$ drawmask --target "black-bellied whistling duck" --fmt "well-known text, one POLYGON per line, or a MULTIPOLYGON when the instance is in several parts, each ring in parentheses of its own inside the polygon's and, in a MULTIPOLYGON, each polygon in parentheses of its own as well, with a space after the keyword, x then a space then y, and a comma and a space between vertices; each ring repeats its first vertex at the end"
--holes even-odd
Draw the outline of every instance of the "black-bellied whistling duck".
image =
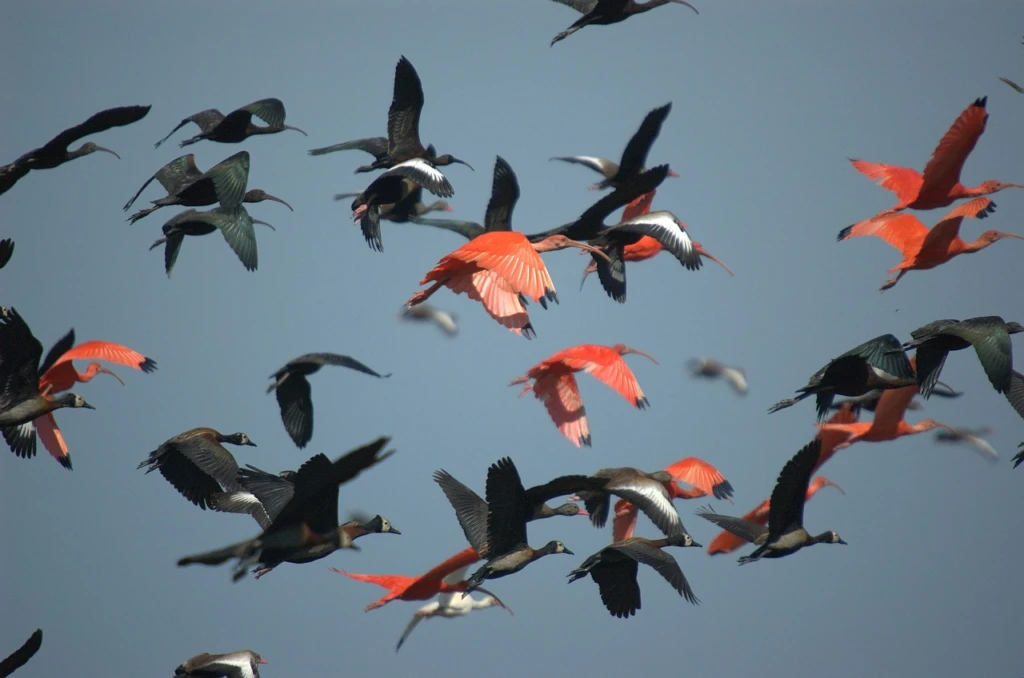
POLYGON ((705 357, 689 360, 687 366, 693 376, 710 379, 725 379, 737 394, 744 395, 749 391, 744 369, 740 367, 734 367, 725 365, 716 360, 705 357))
POLYGON ((326 365, 341 366, 379 378, 388 378, 392 373, 382 374, 378 373, 362 363, 348 356, 333 353, 319 352, 306 354, 292 360, 268 377, 275 380, 267 389, 267 393, 276 390, 276 395, 285 428, 294 443, 301 449, 310 441, 313 431, 313 406, 311 398, 311 389, 307 377, 326 365))
POLYGON ((22 666, 37 653, 41 646, 43 632, 38 628, 21 647, 0 662, 0 678, 5 678, 22 666))
POLYGON ((286 114, 283 102, 275 97, 259 100, 241 107, 231 112, 226 116, 216 109, 207 109, 183 119, 168 135, 154 145, 158 147, 178 130, 189 123, 195 123, 201 130, 200 134, 180 142, 179 146, 184 147, 205 139, 222 143, 240 143, 250 136, 277 133, 287 130, 294 130, 308 136, 304 131, 296 127, 284 124, 286 114), (252 123, 253 115, 267 123, 266 127, 257 126, 252 123))
POLYGON ((202 653, 185 661, 175 669, 175 675, 184 678, 259 678, 259 665, 269 663, 256 652, 249 650, 244 650, 223 654, 202 653))
POLYGON ((561 4, 571 7, 583 15, 567 29, 557 34, 551 41, 551 46, 579 30, 589 25, 609 25, 623 21, 634 15, 646 12, 660 6, 671 3, 675 3, 687 6, 695 12, 699 14, 696 8, 685 0, 649 0, 643 3, 639 3, 634 0, 555 0, 561 4))

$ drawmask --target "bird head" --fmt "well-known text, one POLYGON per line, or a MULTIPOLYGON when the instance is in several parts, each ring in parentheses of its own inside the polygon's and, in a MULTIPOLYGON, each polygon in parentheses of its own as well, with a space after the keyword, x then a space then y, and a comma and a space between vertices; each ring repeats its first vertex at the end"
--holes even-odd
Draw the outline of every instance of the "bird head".
POLYGON ((444 166, 452 164, 462 164, 468 167, 473 171, 475 171, 473 167, 468 163, 449 154, 444 154, 436 157, 433 164, 437 166, 444 166))
POLYGON ((393 527, 389 520, 383 517, 378 514, 368 521, 363 523, 363 527, 370 532, 377 533, 388 533, 401 535, 401 532, 393 527))
POLYGON ((583 516, 589 516, 588 512, 578 505, 579 504, 568 502, 553 509, 553 513, 557 515, 570 516, 582 515, 583 516))
POLYGON ((1015 239, 1020 239, 1024 240, 1024 236, 1020 235, 1003 232, 995 230, 989 230, 984 232, 983 232, 979 238, 980 241, 987 245, 994 243, 1002 239, 1010 238, 1015 239))
POLYGON ((825 538, 826 539, 818 541, 823 541, 823 543, 828 543, 837 544, 848 545, 847 542, 840 537, 836 531, 830 531, 824 534, 825 538))
POLYGON ((690 547, 703 548, 702 544, 698 543, 687 533, 682 533, 684 534, 671 535, 665 539, 667 545, 681 547, 690 547))
POLYGON ((74 154, 79 156, 88 154, 99 151, 106 152, 114 155, 120 160, 120 156, 115 151, 98 145, 92 142, 87 142, 80 147, 74 154))
POLYGON ((1003 182, 996 180, 988 180, 980 184, 981 194, 990 194, 995 193, 1007 188, 1024 188, 1024 185, 1020 184, 1003 182))
POLYGON ((1008 334, 1013 334, 1017 333, 1024 332, 1024 325, 1021 324, 1015 321, 1009 321, 1011 322, 1006 322, 1004 326, 1008 334))
POLYGON ((534 249, 538 252, 546 252, 564 249, 571 247, 576 247, 591 253, 602 258, 610 263, 611 261, 607 254, 598 247, 574 240, 569 238, 563 234, 554 234, 534 244, 534 249))
POLYGON ((55 400, 61 407, 95 409, 92 405, 88 404, 84 398, 80 395, 75 393, 67 393, 55 400))
POLYGON ((254 203, 268 200, 278 202, 285 205, 289 210, 294 211, 290 204, 282 199, 267 193, 261 189, 254 189, 247 191, 243 197, 243 202, 254 203))
POLYGON ((221 442, 225 442, 241 446, 251 446, 256 447, 256 444, 252 441, 249 438, 245 433, 237 432, 223 437, 221 442))
POLYGON ((621 355, 632 354, 642 355, 658 365, 658 361, 648 354, 644 352, 627 346, 623 344, 617 344, 611 348, 621 355))
POLYGON ((560 541, 550 541, 541 549, 544 553, 551 554, 557 554, 562 553, 572 555, 576 555, 560 541))

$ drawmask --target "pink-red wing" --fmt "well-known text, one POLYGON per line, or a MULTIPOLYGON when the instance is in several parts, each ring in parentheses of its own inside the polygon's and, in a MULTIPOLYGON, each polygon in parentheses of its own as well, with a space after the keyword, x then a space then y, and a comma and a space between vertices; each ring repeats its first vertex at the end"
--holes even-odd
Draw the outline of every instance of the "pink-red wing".
POLYGON ((924 170, 923 177, 923 184, 920 189, 920 196, 945 196, 959 182, 963 165, 985 129, 988 117, 987 109, 983 105, 970 104, 960 115, 940 141, 924 170))
POLYGON ((922 175, 914 169, 891 165, 870 162, 857 159, 850 159, 851 163, 855 169, 876 182, 882 187, 895 193, 900 203, 911 202, 916 198, 921 188, 923 181, 922 175))
POLYGON ((486 270, 476 270, 473 274, 457 276, 449 279, 446 284, 454 293, 464 293, 471 299, 481 302, 489 315, 502 325, 517 334, 521 334, 523 329, 530 324, 530 319, 516 292, 508 281, 492 271, 486 270))
POLYGON ((537 398, 542 400, 550 416, 562 434, 578 447, 590 445, 590 432, 585 410, 580 396, 576 379, 572 373, 563 372, 547 374, 536 380, 533 390, 537 398))
POLYGON ((713 466, 707 462, 695 457, 690 457, 681 460, 663 469, 671 475, 675 481, 685 482, 713 497, 715 486, 728 482, 726 477, 713 466))

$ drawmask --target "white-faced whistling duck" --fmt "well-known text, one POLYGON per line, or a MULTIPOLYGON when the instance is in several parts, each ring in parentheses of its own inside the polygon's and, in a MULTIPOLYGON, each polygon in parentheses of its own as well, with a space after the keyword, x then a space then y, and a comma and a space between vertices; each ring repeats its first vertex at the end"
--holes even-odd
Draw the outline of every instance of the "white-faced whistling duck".
POLYGON ((257 537, 216 550, 182 558, 176 563, 179 567, 195 564, 218 565, 232 558, 238 559, 233 575, 233 582, 245 576, 249 566, 258 562, 266 566, 274 566, 292 557, 298 552, 313 546, 334 545, 333 549, 324 548, 320 558, 340 548, 355 548, 347 531, 338 524, 338 497, 339 487, 393 454, 392 450, 379 454, 390 438, 384 437, 351 451, 332 462, 323 454, 314 455, 300 467, 295 476, 293 497, 281 510, 270 527, 257 537))
POLYGON ((13 254, 15 244, 13 240, 9 238, 0 240, 0 269, 4 268, 10 260, 13 254))
MULTIPOLYGON (((35 420, 60 408, 79 408, 96 409, 76 393, 66 393, 53 399, 39 390, 40 376, 59 355, 49 355, 41 367, 42 345, 34 336, 27 324, 14 308, 0 307, 0 431, 12 451, 19 457, 28 458, 36 455, 36 433, 35 420)), ((71 469, 70 456, 58 459, 65 468, 71 469)))
POLYGON ((749 391, 744 369, 740 367, 733 367, 725 365, 711 358, 702 357, 688 361, 687 365, 692 375, 696 377, 711 379, 725 379, 737 394, 744 395, 749 391))
POLYGON ((166 189, 168 195, 152 202, 153 207, 136 212, 127 220, 132 224, 164 206, 177 205, 196 207, 212 205, 219 202, 221 207, 234 207, 243 202, 253 203, 268 200, 279 202, 294 211, 287 202, 260 189, 246 190, 250 166, 250 157, 247 151, 241 151, 224 160, 205 172, 201 172, 195 165, 193 154, 187 154, 169 162, 148 179, 123 208, 127 211, 145 188, 155 179, 166 189))
MULTIPOLYGON (((512 610, 506 606, 498 599, 492 595, 487 595, 479 599, 475 599, 469 594, 458 592, 445 592, 439 594, 437 600, 418 609, 414 614, 398 640, 395 651, 398 652, 414 629, 422 620, 430 618, 440 618, 451 619, 468 615, 474 610, 498 606, 512 614, 512 610)), ((464 580, 468 566, 463 566, 450 574, 444 579, 445 583, 453 585, 464 580)))
POLYGON ((246 468, 239 468, 236 477, 237 489, 213 494, 207 497, 209 508, 221 512, 250 514, 264 530, 268 529, 281 510, 294 497, 294 482, 296 471, 286 470, 276 474, 266 472, 248 464, 246 468))
POLYGON ((175 669, 175 676, 183 678, 212 678, 216 677, 231 678, 259 678, 259 665, 269 663, 256 652, 249 650, 244 650, 225 654, 216 654, 202 653, 187 660, 175 669))
MULTIPOLYGON (((603 175, 604 179, 590 188, 594 190, 609 188, 616 188, 644 171, 650 149, 657 138, 663 123, 671 110, 672 104, 670 102, 648 112, 636 133, 631 137, 624 150, 619 165, 605 158, 586 156, 565 156, 553 157, 548 159, 583 165, 603 175)), ((679 177, 676 172, 669 170, 669 176, 679 177)))
POLYGON ((37 653, 41 646, 43 633, 41 629, 37 629, 21 647, 0 662, 0 678, 5 678, 10 675, 17 669, 24 665, 37 653))
POLYGON ((271 224, 251 217, 243 206, 219 207, 207 211, 187 210, 176 215, 162 226, 163 236, 150 245, 151 250, 165 243, 164 259, 166 275, 170 277, 185 236, 200 236, 209 234, 219 230, 247 271, 255 271, 258 266, 258 250, 253 224, 261 224, 275 230, 271 224))
POLYGON ((904 349, 916 348, 918 384, 921 396, 926 399, 930 396, 949 352, 960 350, 973 346, 990 382, 998 393, 1005 393, 1010 387, 1012 368, 1012 346, 1010 335, 1024 331, 1024 326, 1016 322, 1007 322, 997 315, 963 320, 942 319, 930 323, 911 332, 913 340, 903 345, 904 349))
MULTIPOLYGON (((511 459, 505 457, 492 464, 488 470, 486 486, 486 499, 488 510, 486 525, 486 543, 482 539, 482 532, 477 525, 463 523, 464 517, 455 506, 457 515, 467 538, 477 553, 486 552, 488 560, 467 581, 466 594, 475 589, 486 579, 496 579, 519 571, 534 561, 546 555, 560 553, 573 554, 561 541, 550 541, 540 549, 534 549, 528 545, 526 524, 535 510, 520 479, 517 469, 511 459)), ((469 511, 464 511, 466 517, 476 514, 476 507, 469 511)))
POLYGON ((284 124, 286 114, 283 102, 276 98, 268 98, 253 102, 237 109, 224 116, 218 109, 207 109, 183 119, 169 134, 155 144, 157 148, 178 130, 190 123, 195 123, 201 130, 200 134, 180 142, 179 146, 184 147, 205 139, 222 143, 238 143, 253 135, 278 133, 287 130, 294 130, 308 136, 304 131, 296 127, 284 124), (267 123, 266 127, 254 125, 252 119, 253 115, 267 123))
MULTIPOLYGON (((434 472, 433 476, 454 509, 466 537, 481 557, 489 556, 488 537, 488 520, 489 510, 487 502, 472 490, 443 469, 434 472)), ((555 508, 550 507, 546 502, 550 499, 587 489, 602 488, 607 483, 605 479, 588 477, 584 475, 569 475, 559 477, 548 483, 525 490, 525 501, 529 507, 526 522, 557 516, 586 516, 587 512, 574 503, 565 503, 555 508)))
POLYGON ((112 128, 131 124, 144 118, 150 110, 151 105, 110 108, 95 114, 79 125, 66 129, 44 145, 23 155, 12 163, 0 167, 0 194, 4 193, 31 170, 52 169, 73 159, 99 151, 107 152, 121 158, 113 150, 88 142, 73 151, 68 150, 69 145, 86 136, 104 131, 112 128))
POLYGON ((780 558, 817 543, 848 544, 833 530, 812 537, 803 526, 803 511, 811 475, 818 461, 821 449, 821 439, 815 439, 792 457, 781 471, 771 496, 767 528, 757 523, 733 517, 717 514, 708 509, 698 510, 697 514, 724 529, 758 546, 750 555, 741 557, 738 562, 742 565, 762 558, 780 558))
POLYGON ((400 316, 403 320, 418 322, 433 322, 446 336, 453 337, 458 334, 458 316, 455 312, 443 311, 429 304, 422 304, 402 309, 400 316))
POLYGON ((344 367, 379 378, 388 378, 392 373, 380 374, 358 361, 348 356, 332 353, 320 352, 305 354, 294 359, 268 377, 275 380, 267 389, 267 394, 275 390, 284 427, 295 444, 301 449, 310 441, 313 433, 313 404, 311 398, 311 387, 306 377, 317 372, 321 367, 328 365, 344 367))
POLYGON ((638 3, 634 0, 555 0, 584 14, 567 29, 557 34, 551 41, 550 46, 589 25, 609 25, 623 21, 636 14, 640 14, 665 4, 674 3, 685 5, 699 14, 696 8, 684 0, 649 0, 644 3, 638 3))
POLYGON ((237 479, 239 468, 233 456, 221 443, 228 443, 240 446, 256 446, 245 433, 241 432, 225 435, 209 427, 197 427, 170 438, 149 454, 148 458, 138 465, 139 469, 147 467, 146 474, 158 469, 165 479, 184 497, 205 511, 207 507, 213 508, 213 498, 225 492, 235 492, 241 489, 237 479))
POLYGON ((642 563, 651 566, 670 583, 677 592, 693 605, 699 603, 675 558, 661 550, 666 546, 689 547, 703 547, 688 534, 681 534, 661 539, 652 540, 639 537, 632 537, 609 545, 589 557, 568 575, 570 583, 589 574, 598 585, 602 601, 612 616, 626 618, 635 614, 641 607, 640 587, 637 581, 638 565, 642 563))
MULTIPOLYGON (((379 218, 396 223, 405 223, 414 218, 433 211, 444 211, 451 212, 455 210, 446 200, 439 200, 429 204, 424 203, 422 199, 422 186, 416 185, 408 194, 396 202, 378 205, 379 218)), ((357 197, 361 194, 352 192, 353 193, 339 193, 334 195, 334 200, 338 201, 357 197)))
POLYGON ((856 347, 829 362, 809 379, 807 385, 797 390, 799 396, 780 401, 768 409, 770 413, 789 407, 811 395, 816 395, 818 420, 822 420, 826 417, 835 395, 852 396, 862 395, 874 389, 888 389, 905 387, 916 383, 916 375, 900 342, 893 334, 886 334, 875 338, 856 347))
MULTIPOLYGON (((344 150, 360 150, 374 156, 375 163, 386 163, 388 156, 388 147, 389 143, 387 137, 371 137, 352 140, 329 146, 308 150, 309 155, 316 156, 344 150)), ((372 171, 378 168, 374 166, 359 166, 354 173, 363 173, 372 171)))
POLYGON ((623 467, 600 469, 590 477, 607 481, 602 490, 591 490, 579 492, 576 497, 583 501, 594 526, 603 529, 609 515, 611 495, 617 496, 628 501, 642 511, 667 537, 687 533, 679 515, 672 502, 672 495, 665 485, 673 481, 673 476, 665 470, 648 473, 636 468, 623 467))
POLYGON ((987 459, 993 461, 998 460, 998 454, 994 447, 983 437, 991 433, 991 428, 984 426, 977 429, 963 428, 956 428, 951 430, 943 429, 936 432, 935 439, 938 442, 963 443, 971 445, 987 459))

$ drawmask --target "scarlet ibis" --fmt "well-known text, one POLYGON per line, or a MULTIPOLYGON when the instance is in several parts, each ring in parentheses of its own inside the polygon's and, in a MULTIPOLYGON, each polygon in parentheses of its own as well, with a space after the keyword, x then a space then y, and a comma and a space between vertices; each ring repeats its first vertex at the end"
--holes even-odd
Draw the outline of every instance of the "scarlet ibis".
POLYGON ((1024 326, 1017 322, 1007 322, 998 316, 985 316, 962 320, 944 319, 934 321, 911 332, 913 340, 904 344, 903 349, 916 349, 918 385, 922 396, 927 399, 939 377, 949 352, 960 350, 973 346, 989 381, 998 393, 1004 393, 1009 389, 1013 364, 1011 334, 1024 332, 1024 326))
POLYGON ((961 443, 965 443, 970 445, 977 449, 982 455, 991 460, 998 459, 998 454, 992 445, 983 437, 991 433, 991 428, 984 426, 977 429, 963 428, 955 428, 951 430, 942 430, 936 431, 935 440, 938 442, 961 443))
POLYGON ((246 270, 255 271, 258 265, 258 251, 253 224, 262 224, 274 230, 272 225, 264 221, 251 218, 245 208, 239 205, 231 208, 219 207, 207 211, 187 210, 177 215, 164 224, 162 228, 164 236, 158 239, 150 246, 151 250, 165 243, 164 259, 166 275, 170 277, 185 236, 200 236, 209 234, 219 230, 246 270))
POLYGON ((310 441, 313 431, 313 406, 311 398, 311 387, 306 377, 319 371, 325 365, 340 366, 379 378, 388 378, 392 373, 382 374, 378 373, 362 363, 348 356, 332 353, 321 352, 305 354, 294 359, 268 377, 275 380, 267 389, 267 393, 276 390, 276 396, 285 428, 294 443, 301 449, 310 441))
POLYGON ((697 514, 736 535, 758 546, 750 555, 739 558, 739 564, 746 564, 764 558, 780 558, 817 543, 848 544, 834 531, 828 531, 815 536, 810 535, 803 525, 804 506, 811 476, 819 458, 821 447, 821 439, 815 439, 794 455, 786 464, 780 473, 771 497, 767 528, 755 522, 714 513, 710 509, 699 510, 697 514))
POLYGON ((15 245, 14 241, 9 238, 0 240, 0 268, 5 267, 12 257, 15 245))
POLYGON ((419 186, 440 197, 451 197, 454 193, 452 186, 446 177, 431 163, 420 158, 414 158, 393 166, 379 176, 361 193, 355 198, 351 205, 353 221, 359 223, 368 245, 376 251, 383 251, 380 230, 380 206, 397 203, 408 196, 419 186))
POLYGON ((520 397, 531 391, 542 401, 560 432, 576 446, 591 446, 590 430, 574 373, 580 371, 586 371, 609 386, 625 398, 634 408, 645 409, 649 403, 632 372, 621 356, 634 353, 645 357, 658 364, 651 355, 621 344, 610 347, 591 344, 583 344, 558 352, 531 368, 524 376, 514 379, 509 385, 525 384, 520 397))
MULTIPOLYGON (((631 137, 624 150, 619 165, 604 158, 588 156, 557 156, 549 159, 584 165, 603 175, 605 179, 589 188, 596 190, 612 187, 616 188, 643 171, 650 149, 660 132, 661 127, 671 110, 672 103, 671 102, 650 111, 645 117, 638 131, 631 137)), ((670 169, 667 175, 675 177, 680 176, 670 169)))
MULTIPOLYGON (((492 595, 487 595, 479 599, 475 599, 470 595, 458 592, 440 593, 437 600, 419 608, 414 614, 401 635, 396 646, 397 653, 419 623, 425 619, 436 618, 451 619, 468 615, 474 610, 482 609, 497 606, 507 610, 511 615, 513 611, 492 595)), ((454 584, 464 579, 468 566, 464 566, 446 577, 444 581, 450 584, 454 584)))
MULTIPOLYGON (((405 223, 416 217, 435 211, 444 211, 451 212, 455 210, 446 200, 440 200, 427 204, 422 201, 422 186, 416 185, 407 195, 395 203, 379 205, 379 218, 396 223, 405 223)), ((339 193, 334 195, 335 201, 358 197, 360 193, 339 193)))
POLYGON ((44 145, 23 155, 12 163, 0 167, 0 194, 7 192, 14 184, 32 170, 52 169, 77 158, 99 151, 110 153, 121 159, 113 150, 88 142, 73 151, 68 148, 74 142, 84 137, 116 127, 125 126, 136 122, 148 115, 151 105, 119 107, 107 109, 95 114, 84 122, 63 131, 44 145))
POLYGON ((258 562, 268 567, 285 561, 297 551, 311 547, 333 545, 334 549, 323 548, 318 556, 322 558, 334 550, 344 548, 355 548, 348 533, 338 525, 338 486, 353 479, 363 471, 374 466, 393 454, 392 450, 379 454, 388 441, 389 437, 383 437, 343 455, 332 463, 323 453, 316 455, 305 462, 296 473, 294 496, 282 509, 270 528, 254 538, 212 551, 182 558, 176 563, 179 567, 195 564, 218 565, 232 558, 238 559, 233 576, 234 582, 244 577, 249 566, 258 562))
POLYGON ((250 157, 247 151, 242 151, 222 161, 206 172, 200 172, 194 162, 194 154, 187 154, 172 161, 156 172, 123 207, 126 212, 149 183, 156 179, 166 189, 168 196, 151 202, 155 206, 135 213, 128 220, 132 224, 156 210, 169 205, 198 206, 212 205, 219 202, 222 207, 233 207, 243 202, 254 203, 269 200, 279 202, 294 211, 288 203, 259 189, 246 190, 250 165, 250 157))
POLYGON ((146 474, 156 470, 185 498, 203 510, 208 507, 213 508, 212 498, 224 491, 237 491, 240 487, 237 478, 239 468, 233 456, 222 444, 227 443, 238 446, 257 446, 245 433, 239 432, 227 435, 208 427, 197 427, 175 435, 153 450, 145 460, 138 465, 138 469, 146 468, 146 474))
POLYGON ((644 3, 638 3, 634 0, 555 0, 561 4, 571 7, 584 15, 566 30, 559 33, 551 40, 551 46, 575 32, 589 25, 608 25, 618 23, 627 19, 631 16, 645 12, 665 4, 674 3, 685 5, 699 14, 696 8, 684 0, 649 0, 644 3))
POLYGON ((205 139, 222 143, 239 143, 253 135, 273 134, 288 130, 300 131, 304 136, 308 136, 304 131, 296 127, 284 124, 286 114, 283 102, 276 98, 267 98, 250 103, 231 112, 226 116, 216 109, 207 109, 183 119, 169 134, 154 145, 158 147, 180 129, 190 123, 195 123, 200 129, 200 134, 180 142, 179 146, 184 147, 205 139), (252 124, 253 115, 266 123, 266 128, 252 124))
POLYGON ((610 544, 588 558, 568 575, 569 584, 589 574, 598 586, 603 604, 612 616, 624 619, 634 615, 641 607, 640 589, 637 580, 638 565, 642 563, 651 566, 682 596, 689 602, 696 605, 700 602, 693 592, 675 558, 663 551, 665 546, 688 547, 703 547, 688 534, 680 534, 661 539, 649 539, 633 537, 610 544))
POLYGON ((530 547, 527 540, 527 523, 534 508, 527 496, 516 467, 510 458, 504 457, 490 466, 487 473, 486 498, 488 509, 486 524, 486 544, 480 541, 481 532, 465 522, 466 516, 457 514, 461 526, 474 549, 488 560, 467 579, 465 593, 470 593, 486 580, 504 577, 518 572, 534 561, 551 554, 574 554, 560 541, 550 541, 538 550, 530 547))
POLYGON ((440 310, 428 304, 422 304, 409 308, 403 308, 402 312, 400 317, 405 320, 416 322, 433 322, 446 336, 453 337, 458 333, 458 316, 454 313, 440 310))
POLYGON ((807 385, 799 389, 797 397, 780 401, 768 409, 770 413, 789 407, 811 395, 815 395, 818 419, 822 420, 827 414, 835 395, 858 396, 875 389, 891 389, 916 384, 916 376, 900 341, 891 333, 869 340, 834 359, 810 377, 807 385))
MULTIPOLYGON (((35 337, 27 324, 14 308, 0 307, 0 431, 11 450, 19 457, 30 458, 36 454, 36 431, 33 421, 57 409, 66 407, 96 409, 78 394, 70 392, 53 399, 39 390, 42 345, 35 337)), ((68 458, 58 459, 70 471, 68 458)))
POLYGON ((41 629, 37 629, 22 646, 10 655, 0 662, 0 678, 5 678, 10 675, 16 670, 28 662, 40 649, 43 635, 41 629))
POLYGON ((745 375, 745 370, 740 367, 731 367, 711 358, 703 357, 688 361, 687 365, 691 373, 695 377, 710 379, 725 379, 739 395, 745 395, 748 391, 748 385, 745 375))
POLYGON ((175 669, 175 676, 183 678, 209 678, 215 676, 221 676, 225 678, 259 678, 259 665, 269 663, 256 652, 249 650, 245 650, 222 654, 216 654, 202 653, 187 660, 175 669))

